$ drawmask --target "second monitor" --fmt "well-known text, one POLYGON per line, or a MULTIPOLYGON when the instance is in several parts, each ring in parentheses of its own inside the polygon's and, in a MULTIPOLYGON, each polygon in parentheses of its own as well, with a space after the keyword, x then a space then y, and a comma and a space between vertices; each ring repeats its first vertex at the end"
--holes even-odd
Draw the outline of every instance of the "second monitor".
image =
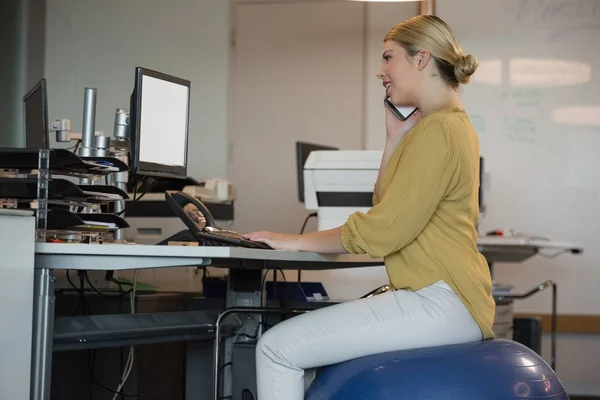
POLYGON ((130 169, 133 175, 143 176, 181 178, 187 178, 187 155, 190 107, 190 81, 141 67, 137 67, 135 74, 135 85, 130 101, 130 169))
POLYGON ((296 143, 296 154, 297 174, 298 196, 298 200, 303 204, 305 200, 304 191, 304 165, 309 155, 312 151, 329 150, 339 150, 339 148, 335 147, 313 143, 298 141, 296 143))
POLYGON ((50 146, 50 142, 48 128, 48 110, 47 89, 46 80, 42 78, 23 96, 23 109, 25 137, 25 148, 32 149, 48 149, 50 146))

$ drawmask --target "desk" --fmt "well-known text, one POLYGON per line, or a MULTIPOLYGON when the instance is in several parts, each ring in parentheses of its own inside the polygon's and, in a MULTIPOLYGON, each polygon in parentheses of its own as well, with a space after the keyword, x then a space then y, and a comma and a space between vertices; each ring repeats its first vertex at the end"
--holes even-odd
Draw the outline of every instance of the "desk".
MULTIPOLYGON (((375 266, 381 265, 383 261, 366 256, 344 255, 326 255, 302 252, 292 252, 223 247, 167 246, 116 244, 70 244, 36 243, 35 248, 35 268, 32 367, 32 399, 37 400, 49 400, 52 362, 54 322, 54 292, 52 270, 57 269, 88 270, 116 270, 209 265, 215 267, 229 268, 226 307, 260 307, 262 303, 261 294, 261 284, 263 271, 269 268, 318 270, 375 266)), ((225 387, 231 387, 231 374, 225 372, 223 382, 225 387)), ((232 342, 226 342, 224 348, 225 353, 232 351, 232 342)), ((258 320, 259 316, 251 317, 258 320)))
POLYGON ((497 262, 516 263, 522 262, 542 251, 546 251, 554 253, 567 253, 578 254, 582 253, 583 249, 575 244, 564 242, 524 237, 511 237, 481 236, 478 242, 478 249, 485 257, 490 267, 491 272, 493 273, 493 264, 497 262))
MULTIPOLYGON (((116 270, 210 265, 215 267, 230 268, 226 307, 259 307, 262 303, 260 286, 264 270, 273 267, 284 269, 322 270, 374 266, 380 266, 382 261, 365 256, 343 255, 328 255, 300 252, 291 252, 223 247, 167 246, 116 244, 68 244, 36 243, 35 248, 35 266, 32 365, 31 384, 31 398, 35 400, 49 400, 52 360, 54 321, 54 289, 52 269, 90 270, 116 270)), ((541 249, 563 250, 577 252, 581 250, 569 244, 519 238, 482 237, 479 244, 480 250, 490 262, 519 262, 534 255, 541 249)), ((232 374, 225 370, 222 381, 226 390, 232 387, 232 374)), ((224 347, 225 353, 232 352, 232 341, 226 342, 224 347)))

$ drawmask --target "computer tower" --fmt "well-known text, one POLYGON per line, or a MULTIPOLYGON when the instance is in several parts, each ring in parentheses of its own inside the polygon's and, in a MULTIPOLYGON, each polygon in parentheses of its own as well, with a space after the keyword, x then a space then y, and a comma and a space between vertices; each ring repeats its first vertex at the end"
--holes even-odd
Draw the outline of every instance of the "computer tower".
POLYGON ((513 340, 522 344, 534 351, 539 355, 541 355, 542 334, 542 326, 540 318, 514 318, 513 325, 513 340))

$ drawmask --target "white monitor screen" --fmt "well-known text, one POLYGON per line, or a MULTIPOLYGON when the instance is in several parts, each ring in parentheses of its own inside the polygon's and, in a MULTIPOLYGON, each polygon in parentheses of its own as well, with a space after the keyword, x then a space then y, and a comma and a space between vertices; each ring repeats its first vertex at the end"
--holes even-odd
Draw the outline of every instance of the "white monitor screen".
POLYGON ((142 80, 141 106, 140 110, 139 161, 171 166, 186 166, 188 112, 189 88, 182 85, 143 75, 142 80))

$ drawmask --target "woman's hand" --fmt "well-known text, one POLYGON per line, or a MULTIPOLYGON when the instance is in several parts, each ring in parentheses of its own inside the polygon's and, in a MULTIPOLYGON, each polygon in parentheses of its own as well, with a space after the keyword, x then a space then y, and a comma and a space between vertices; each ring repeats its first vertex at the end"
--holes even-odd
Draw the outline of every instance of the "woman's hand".
POLYGON ((265 243, 274 249, 279 250, 306 252, 344 254, 348 251, 342 246, 341 237, 342 226, 332 229, 305 233, 301 235, 278 233, 266 231, 259 231, 250 233, 243 235, 246 239, 265 243))
POLYGON ((268 245, 272 248, 276 250, 299 251, 299 243, 300 235, 286 234, 282 233, 278 233, 266 231, 258 231, 242 235, 243 237, 249 240, 266 243, 268 245))
POLYGON ((402 139, 421 119, 421 113, 419 109, 409 117, 406 121, 402 121, 384 104, 385 111, 386 117, 385 121, 386 129, 386 136, 387 140, 397 145, 402 139))

